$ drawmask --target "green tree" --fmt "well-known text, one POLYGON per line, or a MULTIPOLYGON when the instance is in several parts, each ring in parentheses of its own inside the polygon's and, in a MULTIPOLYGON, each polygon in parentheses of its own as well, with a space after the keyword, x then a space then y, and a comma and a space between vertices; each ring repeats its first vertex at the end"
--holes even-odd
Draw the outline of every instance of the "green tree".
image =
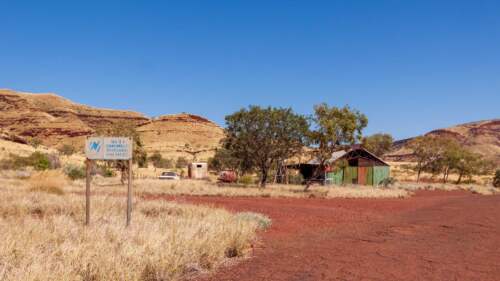
POLYGON ((411 141, 409 146, 412 151, 417 163, 414 169, 417 173, 417 182, 420 182, 421 173, 426 171, 435 174, 440 173, 443 166, 444 165, 443 160, 447 147, 450 141, 449 139, 440 137, 432 136, 422 136, 418 137, 411 141))
POLYGON ((388 134, 379 133, 366 137, 365 136, 362 140, 362 145, 368 150, 380 157, 382 156, 390 150, 394 141, 392 135, 388 134))
POLYGON ((468 177, 470 181, 473 177, 471 176, 481 174, 483 167, 483 160, 481 155, 472 152, 466 149, 462 149, 459 155, 457 160, 452 167, 452 168, 459 176, 457 180, 456 184, 460 184, 464 177, 468 177))
POLYGON ((473 175, 487 174, 491 169, 490 163, 482 158, 481 155, 472 152, 466 148, 454 139, 445 137, 433 136, 424 136, 414 140, 410 145, 413 149, 417 162, 415 169, 417 172, 417 182, 420 178, 421 172, 428 172, 434 175, 443 174, 443 182, 447 183, 450 172, 458 174, 457 184, 461 183, 464 177, 468 177, 470 181, 473 175))
POLYGON ((268 178, 269 170, 274 163, 288 159, 302 149, 305 143, 305 135, 308 128, 308 124, 307 120, 304 116, 294 113, 291 108, 278 108, 272 107, 262 108, 258 106, 251 106, 247 109, 242 109, 226 117, 226 136, 223 141, 224 147, 231 152, 232 156, 240 160, 245 169, 253 169, 260 173, 260 186, 265 188, 268 178))
POLYGON ((210 170, 219 172, 225 170, 230 170, 239 171, 243 170, 241 160, 233 156, 230 150, 223 147, 218 149, 217 149, 213 157, 210 158, 208 162, 208 167, 210 170))
POLYGON ((168 169, 173 168, 174 165, 172 159, 167 159, 162 157, 162 156, 159 152, 155 152, 150 156, 148 161, 152 163, 155 168, 163 168, 168 169))
MULTIPOLYGON (((314 114, 312 118, 313 124, 312 128, 308 133, 308 139, 311 146, 313 155, 319 163, 319 168, 314 171, 313 178, 315 178, 324 170, 328 160, 332 157, 332 154, 341 148, 347 145, 351 145, 361 140, 362 136, 362 130, 368 125, 368 120, 366 116, 360 112, 347 106, 342 108, 330 107, 324 103, 314 106, 314 114)), ((310 180, 304 189, 307 191, 311 184, 310 180)))
POLYGON ((176 168, 180 169, 185 168, 187 167, 189 163, 187 159, 186 158, 181 156, 182 157, 178 157, 175 165, 176 167, 176 168))
POLYGON ((163 159, 161 154, 159 152, 155 152, 149 157, 149 161, 153 164, 154 167, 159 168, 160 164, 163 159))

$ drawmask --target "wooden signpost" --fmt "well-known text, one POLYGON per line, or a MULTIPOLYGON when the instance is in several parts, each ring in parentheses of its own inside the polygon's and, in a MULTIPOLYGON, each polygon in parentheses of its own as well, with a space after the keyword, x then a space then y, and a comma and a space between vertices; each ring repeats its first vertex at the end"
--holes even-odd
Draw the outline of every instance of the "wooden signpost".
POLYGON ((107 161, 114 160, 128 160, 128 173, 129 171, 128 180, 128 186, 126 218, 126 226, 128 227, 131 221, 132 203, 132 166, 133 158, 132 154, 133 148, 133 144, 132 139, 123 137, 88 137, 85 145, 86 163, 86 217, 85 224, 90 225, 90 197, 91 175, 92 164, 94 160, 103 160, 107 161))

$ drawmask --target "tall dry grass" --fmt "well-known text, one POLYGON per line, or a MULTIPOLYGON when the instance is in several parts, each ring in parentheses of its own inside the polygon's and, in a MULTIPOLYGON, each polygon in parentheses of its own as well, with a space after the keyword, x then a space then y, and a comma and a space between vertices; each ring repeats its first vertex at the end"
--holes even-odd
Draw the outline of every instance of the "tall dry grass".
POLYGON ((63 188, 68 184, 66 177, 61 171, 57 170, 48 170, 46 171, 42 171, 33 173, 28 179, 28 183, 31 188, 30 190, 36 192, 44 192, 52 194, 60 195, 64 194, 63 188))
MULTIPOLYGON (((369 186, 312 186, 309 192, 304 192, 304 186, 298 185, 288 185, 272 184, 262 188, 251 186, 244 187, 240 186, 235 186, 219 185, 213 182, 192 180, 170 181, 165 181, 153 179, 140 179, 134 181, 134 191, 139 195, 169 195, 206 196, 250 197, 275 197, 308 198, 312 197, 317 198, 401 198, 411 196, 411 191, 400 189, 385 189, 369 186)), ((117 178, 103 178, 97 177, 93 182, 93 191, 104 194, 123 193, 125 190, 117 178)), ((73 187, 72 191, 82 191, 84 183, 83 181, 77 181, 73 187)))
POLYGON ((492 186, 485 185, 471 184, 463 184, 459 185, 447 183, 448 184, 440 183, 411 183, 403 182, 401 183, 396 183, 393 188, 407 191, 412 192, 420 190, 433 190, 454 191, 458 190, 467 191, 478 194, 485 195, 493 195, 500 194, 500 189, 496 188, 492 186))
POLYGON ((256 231, 266 219, 261 215, 250 216, 230 213, 221 209, 180 204, 163 201, 135 201, 132 224, 129 228, 125 228, 125 201, 123 197, 109 196, 93 196, 91 207, 92 224, 88 227, 84 227, 84 197, 66 192, 61 195, 44 192, 31 192, 32 187, 26 182, 4 181, 0 186, 0 280, 138 280, 178 280, 187 276, 212 269, 227 258, 243 256, 255 240, 256 231))

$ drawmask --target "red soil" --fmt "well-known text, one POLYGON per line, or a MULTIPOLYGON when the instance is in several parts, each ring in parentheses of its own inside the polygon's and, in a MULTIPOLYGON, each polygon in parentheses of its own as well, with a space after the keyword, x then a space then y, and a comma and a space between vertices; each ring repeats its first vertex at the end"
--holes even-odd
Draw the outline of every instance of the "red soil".
POLYGON ((263 213, 271 217, 273 221, 272 229, 260 234, 261 241, 251 257, 234 266, 221 268, 215 274, 200 278, 207 281, 240 280, 270 280, 274 281, 289 280, 475 280, 500 280, 500 196, 483 196, 462 192, 435 192, 420 192, 410 199, 286 199, 252 198, 190 197, 179 198, 175 200, 214 205, 236 211, 251 211, 263 213))

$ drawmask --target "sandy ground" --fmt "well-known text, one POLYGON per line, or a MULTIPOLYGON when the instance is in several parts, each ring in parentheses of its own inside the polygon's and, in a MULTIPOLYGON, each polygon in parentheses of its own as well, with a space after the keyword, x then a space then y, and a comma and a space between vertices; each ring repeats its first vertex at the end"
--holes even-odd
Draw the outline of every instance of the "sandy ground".
MULTIPOLYGON (((273 225, 270 230, 261 234, 261 242, 256 246, 252 257, 233 266, 221 268, 213 275, 200 277, 199 281, 248 280, 294 280, 299 281, 312 280, 500 280, 500 196, 481 196, 462 191, 419 191, 414 197, 406 199, 297 199, 196 197, 176 197, 175 200, 225 207, 230 210, 261 212, 273 218, 273 225)), ((163 198, 171 200, 172 196, 163 198)))

